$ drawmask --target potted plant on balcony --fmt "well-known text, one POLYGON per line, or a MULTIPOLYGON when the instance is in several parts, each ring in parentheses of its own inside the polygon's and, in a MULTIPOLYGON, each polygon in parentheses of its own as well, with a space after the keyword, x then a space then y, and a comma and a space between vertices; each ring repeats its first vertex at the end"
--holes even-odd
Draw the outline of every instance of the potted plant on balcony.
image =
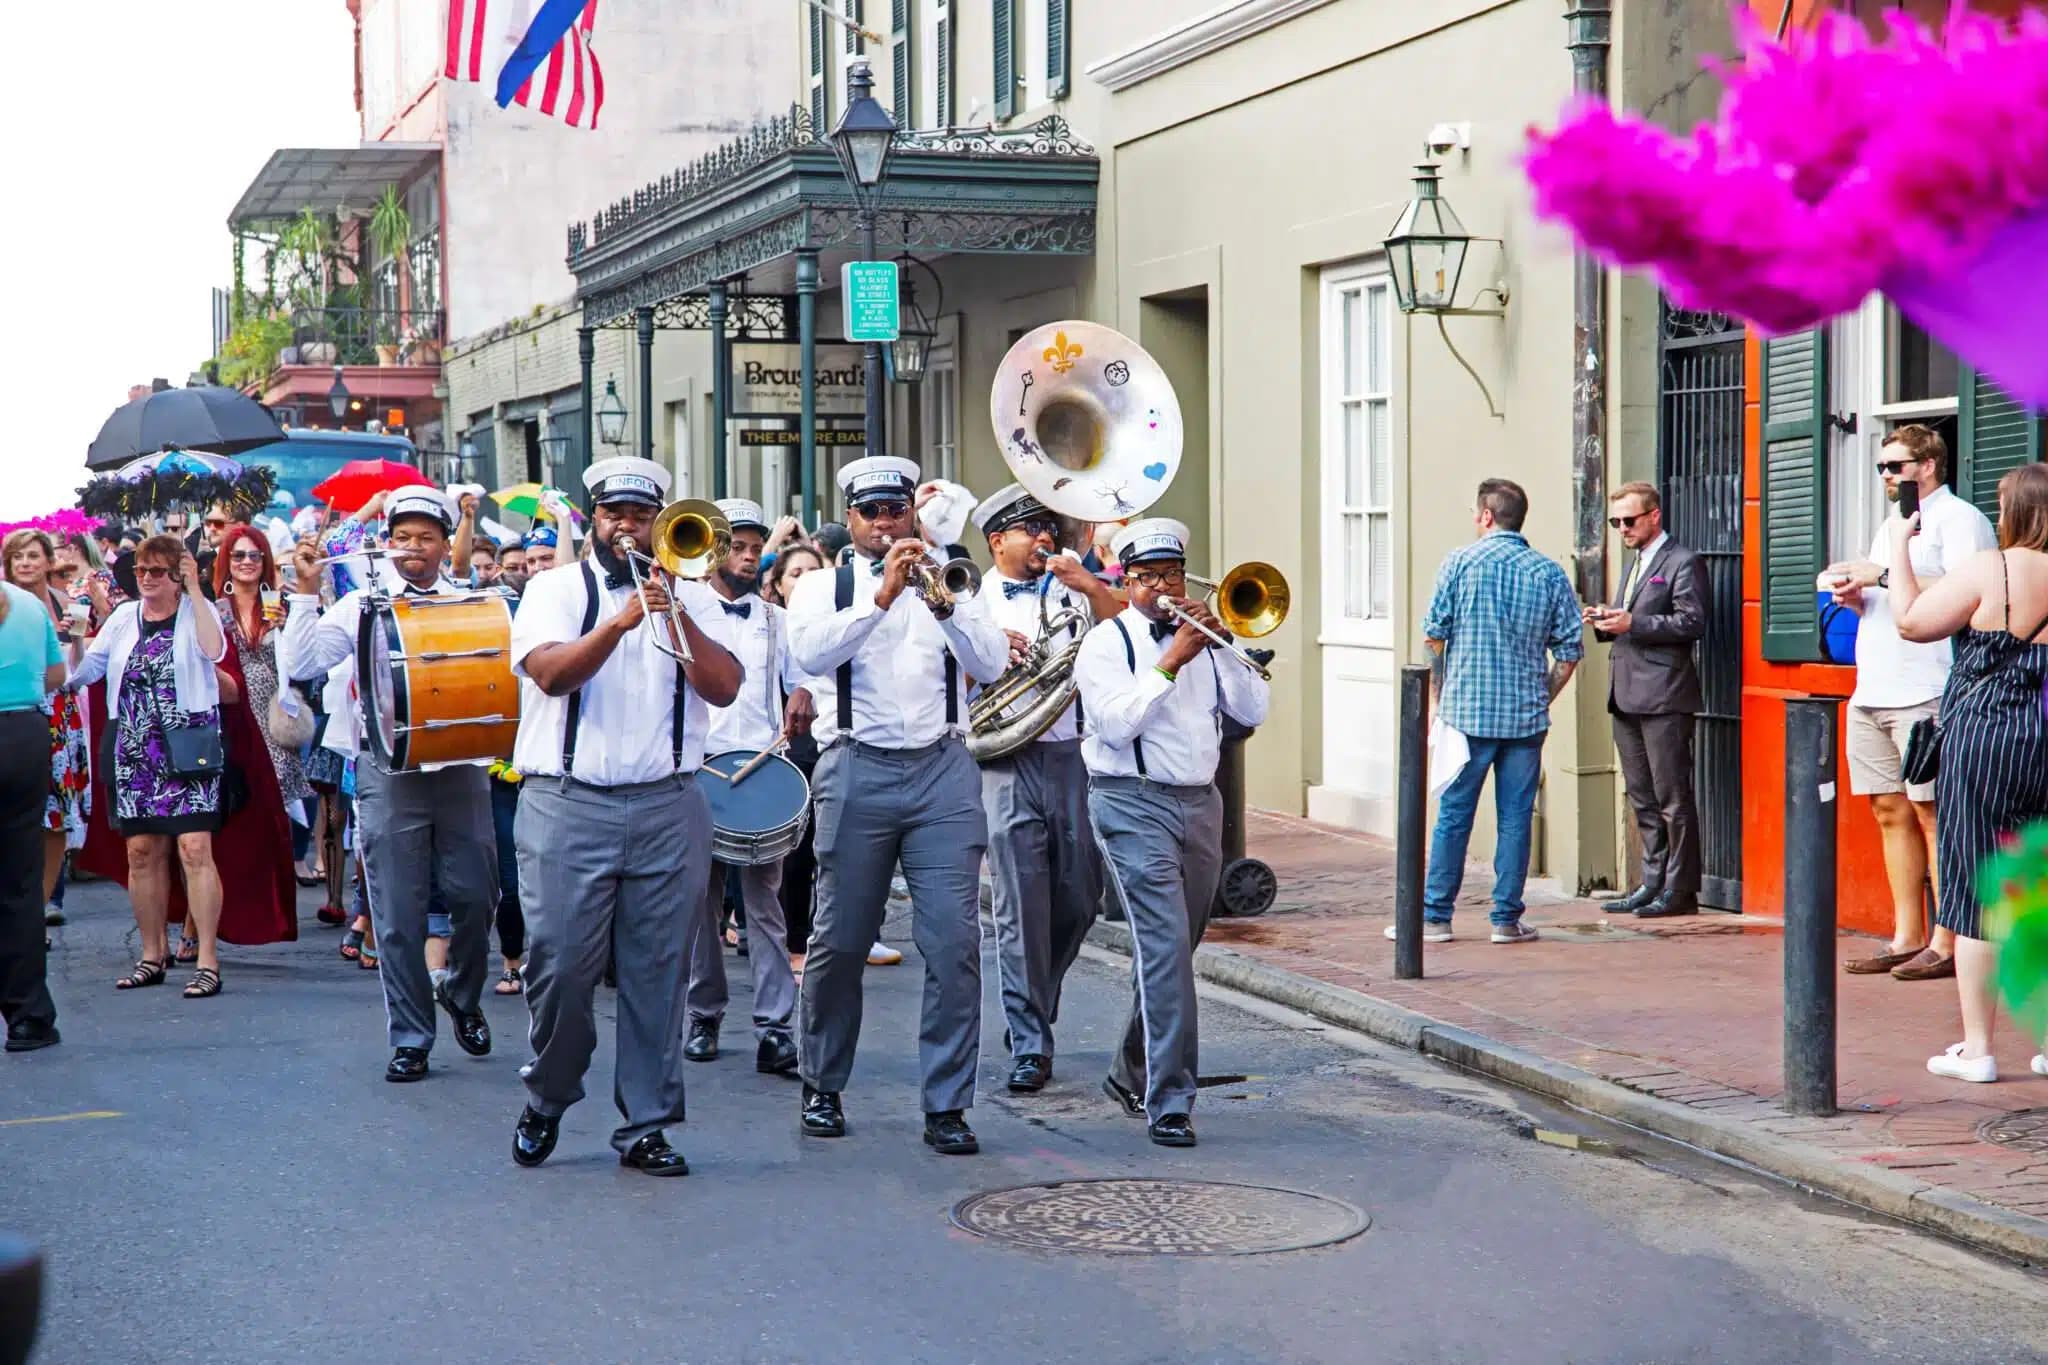
POLYGON ((411 317, 406 328, 407 340, 403 358, 406 364, 420 366, 440 365, 441 361, 441 344, 433 314, 421 314, 411 317))
POLYGON ((294 331, 310 334, 295 347, 298 362, 311 365, 333 364, 337 349, 328 333, 326 311, 332 268, 336 250, 336 237, 331 220, 307 207, 279 234, 278 251, 290 263, 287 290, 294 312, 294 331))
MULTIPOLYGON (((387 184, 372 211, 367 227, 373 257, 391 259, 400 282, 399 304, 401 309, 413 293, 410 254, 412 223, 396 184, 387 184)), ((374 318, 375 342, 380 365, 397 365, 400 350, 396 316, 379 313, 374 318)))
POLYGON ((371 313, 371 333, 378 366, 393 367, 400 363, 401 347, 392 316, 381 311, 371 313))

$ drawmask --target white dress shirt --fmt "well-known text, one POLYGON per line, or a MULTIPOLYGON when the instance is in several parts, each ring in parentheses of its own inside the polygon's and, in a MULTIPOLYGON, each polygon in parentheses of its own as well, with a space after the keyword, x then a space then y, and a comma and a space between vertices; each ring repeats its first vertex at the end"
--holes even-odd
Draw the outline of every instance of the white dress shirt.
POLYGON ((1167 642, 1152 639, 1150 619, 1131 606, 1114 618, 1094 626, 1083 640, 1076 671, 1089 726, 1081 747, 1087 772, 1097 776, 1140 776, 1134 741, 1142 739, 1147 779, 1172 785, 1197 786, 1212 782, 1220 753, 1222 712, 1247 726, 1259 725, 1268 713, 1270 685, 1242 664, 1218 658, 1216 649, 1207 650, 1170 680, 1156 668, 1167 642), (1136 670, 1128 661, 1118 622, 1128 633, 1136 670))
MULTIPOLYGON (((1856 638, 1856 684, 1850 704, 1868 708, 1910 707, 1934 700, 1943 693, 1952 662, 1951 641, 1908 642, 1899 635, 1887 588, 1869 587, 1862 591, 1862 610, 1856 638)), ((1996 534, 1984 513, 1943 486, 1924 496, 1920 504, 1921 525, 1909 546, 1915 576, 1924 586, 1932 579, 1955 571, 1973 554, 1998 547, 1996 534)), ((1880 523, 1869 558, 1882 567, 1892 560, 1888 525, 1880 523)))
MULTIPOLYGON (((356 703, 331 714, 323 746, 351 758, 361 755, 364 739, 361 679, 356 674, 356 647, 364 600, 370 589, 355 589, 322 613, 317 594, 289 594, 286 620, 275 650, 280 675, 293 681, 331 680, 330 671, 338 672, 347 679, 348 688, 356 703)), ((456 587, 443 575, 427 590, 404 583, 405 595, 454 592, 456 587)))
MULTIPOLYGON (((676 772, 694 773, 703 760, 710 708, 695 688, 687 688, 680 768, 674 756, 672 730, 678 664, 655 645, 668 643, 666 622, 649 617, 629 631, 582 689, 572 777, 593 786, 615 786, 657 781, 676 772)), ((593 560, 578 560, 529 578, 512 627, 512 668, 522 680, 520 722, 513 757, 514 767, 528 776, 561 776, 569 696, 546 696, 525 670, 525 658, 538 646, 581 639, 589 591, 597 594, 596 626, 619 614, 633 595, 631 584, 605 589, 602 568, 593 560)), ((715 641, 721 636, 717 595, 702 582, 679 580, 671 583, 672 598, 715 641)))
MULTIPOLYGON (((999 628, 1018 632, 1028 640, 1036 640, 1040 632, 1041 605, 1047 618, 1071 607, 1080 610, 1082 621, 1070 627, 1075 638, 1089 630, 1093 615, 1087 599, 1063 585, 1049 571, 1036 580, 1013 580, 997 571, 986 575, 981 592, 988 600, 991 614, 999 628), (1004 592, 1004 584, 1026 584, 1032 591, 1011 595, 1004 592)), ((1040 742, 1070 741, 1081 734, 1081 718, 1071 704, 1040 738, 1040 742)), ((1061 631, 1061 649, 1069 640, 1066 630, 1061 631)))
POLYGON ((853 560, 852 604, 844 611, 834 609, 837 570, 808 573, 797 581, 787 615, 791 652, 798 667, 810 677, 818 712, 815 730, 821 748, 839 738, 836 670, 849 659, 853 662, 852 739, 882 748, 915 750, 967 731, 967 707, 964 699, 967 679, 994 681, 1007 667, 1008 640, 991 618, 985 591, 959 602, 950 618, 939 622, 915 593, 906 589, 885 613, 874 605, 882 575, 871 572, 873 561, 857 555, 853 560), (962 675, 955 723, 948 726, 943 661, 950 651, 962 675))
POLYGON ((705 752, 715 754, 734 749, 765 749, 775 742, 782 730, 785 695, 807 686, 807 677, 796 665, 787 644, 784 613, 751 592, 728 604, 748 609, 745 618, 730 613, 721 595, 720 605, 697 623, 732 652, 742 665, 747 680, 731 705, 711 708, 705 752))

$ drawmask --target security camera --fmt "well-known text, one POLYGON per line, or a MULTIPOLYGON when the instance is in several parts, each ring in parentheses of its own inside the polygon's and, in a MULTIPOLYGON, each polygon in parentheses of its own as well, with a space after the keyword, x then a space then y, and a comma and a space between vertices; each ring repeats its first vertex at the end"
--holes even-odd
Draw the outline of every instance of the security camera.
POLYGON ((1443 155, 1453 150, 1469 151, 1471 146, 1471 132, 1472 126, 1470 122, 1439 122, 1430 129, 1424 141, 1428 149, 1434 155, 1443 155))

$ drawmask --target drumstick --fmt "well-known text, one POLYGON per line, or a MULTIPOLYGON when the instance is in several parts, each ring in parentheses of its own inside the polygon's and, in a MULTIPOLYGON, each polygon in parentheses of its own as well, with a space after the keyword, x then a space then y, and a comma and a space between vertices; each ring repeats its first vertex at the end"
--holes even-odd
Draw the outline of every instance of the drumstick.
POLYGON ((707 773, 720 779, 730 782, 735 780, 722 772, 707 765, 705 766, 700 766, 699 772, 707 773))
POLYGON ((782 748, 786 746, 787 741, 786 737, 778 737, 774 744, 763 750, 733 774, 731 781, 735 786, 782 748))

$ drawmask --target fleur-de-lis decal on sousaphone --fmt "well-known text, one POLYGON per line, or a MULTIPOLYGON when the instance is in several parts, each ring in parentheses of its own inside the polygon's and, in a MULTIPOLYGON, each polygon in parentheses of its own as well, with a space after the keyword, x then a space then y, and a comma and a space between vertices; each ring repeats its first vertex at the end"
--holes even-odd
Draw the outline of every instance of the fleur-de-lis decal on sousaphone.
POLYGON ((1042 358, 1051 365, 1055 373, 1063 374, 1073 369, 1076 359, 1084 354, 1084 346, 1070 342, 1066 331, 1057 331, 1054 344, 1042 350, 1042 358))

